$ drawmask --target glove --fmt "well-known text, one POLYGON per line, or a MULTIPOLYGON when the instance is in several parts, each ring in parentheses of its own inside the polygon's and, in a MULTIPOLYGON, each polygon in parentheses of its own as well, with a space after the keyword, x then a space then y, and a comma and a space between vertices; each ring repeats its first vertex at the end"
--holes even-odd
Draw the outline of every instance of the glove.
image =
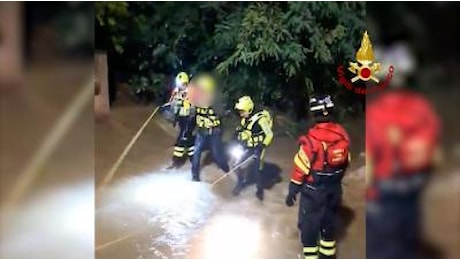
POLYGON ((159 109, 159 112, 164 112, 170 109, 170 105, 169 103, 165 103, 167 104, 163 104, 159 109))
POLYGON ((289 207, 293 206, 295 201, 296 201, 296 195, 288 194, 287 198, 286 196, 285 204, 289 207))
POLYGON ((289 192, 285 202, 288 207, 292 206, 296 200, 296 196, 299 191, 300 191, 301 187, 301 185, 291 182, 290 181, 289 188, 289 192))

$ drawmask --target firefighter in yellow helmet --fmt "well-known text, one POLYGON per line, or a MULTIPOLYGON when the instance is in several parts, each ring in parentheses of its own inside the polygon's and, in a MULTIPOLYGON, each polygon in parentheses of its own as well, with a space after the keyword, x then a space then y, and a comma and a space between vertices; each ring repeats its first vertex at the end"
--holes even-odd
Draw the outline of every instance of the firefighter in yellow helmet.
POLYGON ((235 108, 238 112, 241 118, 240 124, 236 130, 237 137, 239 144, 243 146, 243 153, 240 155, 239 162, 242 162, 251 156, 254 158, 248 176, 250 178, 244 178, 242 170, 238 168, 237 172, 238 180, 233 192, 235 196, 239 195, 243 188, 248 184, 250 179, 255 179, 257 188, 256 195, 259 200, 263 200, 264 196, 262 182, 262 173, 264 161, 264 156, 266 148, 271 144, 273 139, 272 122, 272 118, 269 112, 265 110, 255 111, 254 108, 254 103, 249 96, 242 96, 235 105, 235 108))
POLYGON ((200 167, 201 153, 206 147, 210 148, 213 158, 220 169, 227 173, 229 168, 224 151, 221 139, 222 134, 220 117, 217 115, 213 106, 216 84, 213 78, 208 75, 199 75, 193 81, 195 90, 194 93, 194 97, 196 108, 196 120, 197 132, 195 142, 195 150, 192 161, 192 181, 200 181, 200 167))
POLYGON ((175 116, 174 125, 178 124, 180 131, 175 143, 172 162, 168 169, 176 168, 183 164, 186 157, 192 158, 194 151, 194 138, 193 133, 195 125, 191 102, 189 99, 188 92, 189 76, 184 72, 179 72, 175 79, 175 87, 170 100, 171 108, 175 116))

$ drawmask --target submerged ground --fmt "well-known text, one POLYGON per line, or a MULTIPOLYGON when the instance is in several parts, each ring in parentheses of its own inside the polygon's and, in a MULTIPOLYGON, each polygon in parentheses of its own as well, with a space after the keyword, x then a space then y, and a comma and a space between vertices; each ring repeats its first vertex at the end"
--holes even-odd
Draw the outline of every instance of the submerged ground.
MULTIPOLYGON (((188 161, 180 170, 164 170, 169 163, 176 132, 165 120, 158 116, 147 127, 109 184, 97 192, 96 215, 96 257, 101 258, 298 258, 302 252, 296 227, 298 206, 289 208, 284 205, 294 155, 298 147, 294 139, 284 136, 277 136, 267 153, 264 173, 267 177, 267 188, 264 202, 258 201, 254 195, 255 189, 254 185, 250 186, 238 197, 230 196, 235 180, 233 175, 212 188, 210 184, 222 174, 209 159, 202 170, 202 183, 191 182, 190 167, 188 161), (279 174, 282 178, 282 182, 278 183, 273 182, 279 174)), ((98 186, 110 167, 153 108, 125 104, 113 108, 110 120, 96 124, 96 182, 98 186)), ((364 189, 363 160, 358 157, 344 182, 344 204, 337 221, 340 227, 339 258, 363 258, 365 254, 364 189)))

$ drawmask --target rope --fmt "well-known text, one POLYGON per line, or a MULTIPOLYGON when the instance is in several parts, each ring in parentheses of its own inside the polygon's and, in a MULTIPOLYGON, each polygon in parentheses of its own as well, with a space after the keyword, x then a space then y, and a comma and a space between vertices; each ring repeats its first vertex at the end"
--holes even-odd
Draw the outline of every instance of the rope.
POLYGON ((37 150, 36 150, 31 159, 20 174, 17 181, 13 186, 12 191, 5 201, 5 207, 9 207, 12 206, 21 199, 42 171, 51 156, 68 132, 70 128, 75 122, 87 104, 91 101, 94 94, 94 83, 92 78, 78 93, 66 110, 61 115, 50 132, 45 138, 37 150))
POLYGON ((106 175, 98 189, 102 188, 110 182, 121 164, 130 150, 141 134, 150 121, 155 115, 163 105, 156 108, 147 119, 143 124, 136 134, 133 137, 127 146, 126 146, 121 154, 106 175))
POLYGON ((249 157, 234 167, 228 172, 220 177, 211 184, 211 187, 215 186, 218 183, 224 179, 239 168, 245 164, 253 158, 254 157, 250 156, 249 157))

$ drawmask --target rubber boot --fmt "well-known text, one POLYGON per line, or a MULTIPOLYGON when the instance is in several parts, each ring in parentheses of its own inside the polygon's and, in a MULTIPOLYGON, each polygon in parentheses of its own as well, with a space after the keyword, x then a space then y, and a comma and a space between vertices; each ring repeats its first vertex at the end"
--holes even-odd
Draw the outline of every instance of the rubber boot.
POLYGON ((170 165, 165 168, 168 170, 179 168, 181 163, 179 162, 184 158, 173 157, 170 165))
POLYGON ((235 187, 232 192, 233 196, 238 196, 244 188, 245 187, 245 183, 243 174, 239 171, 237 171, 237 183, 235 187))
POLYGON ((261 201, 265 200, 264 199, 264 193, 263 189, 258 188, 256 192, 256 197, 261 201))
POLYGON ((196 182, 200 182, 201 181, 199 176, 197 175, 193 175, 192 177, 192 181, 196 182))
POLYGON ((177 168, 178 166, 176 162, 174 161, 172 161, 171 164, 166 167, 167 170, 171 170, 177 168))

